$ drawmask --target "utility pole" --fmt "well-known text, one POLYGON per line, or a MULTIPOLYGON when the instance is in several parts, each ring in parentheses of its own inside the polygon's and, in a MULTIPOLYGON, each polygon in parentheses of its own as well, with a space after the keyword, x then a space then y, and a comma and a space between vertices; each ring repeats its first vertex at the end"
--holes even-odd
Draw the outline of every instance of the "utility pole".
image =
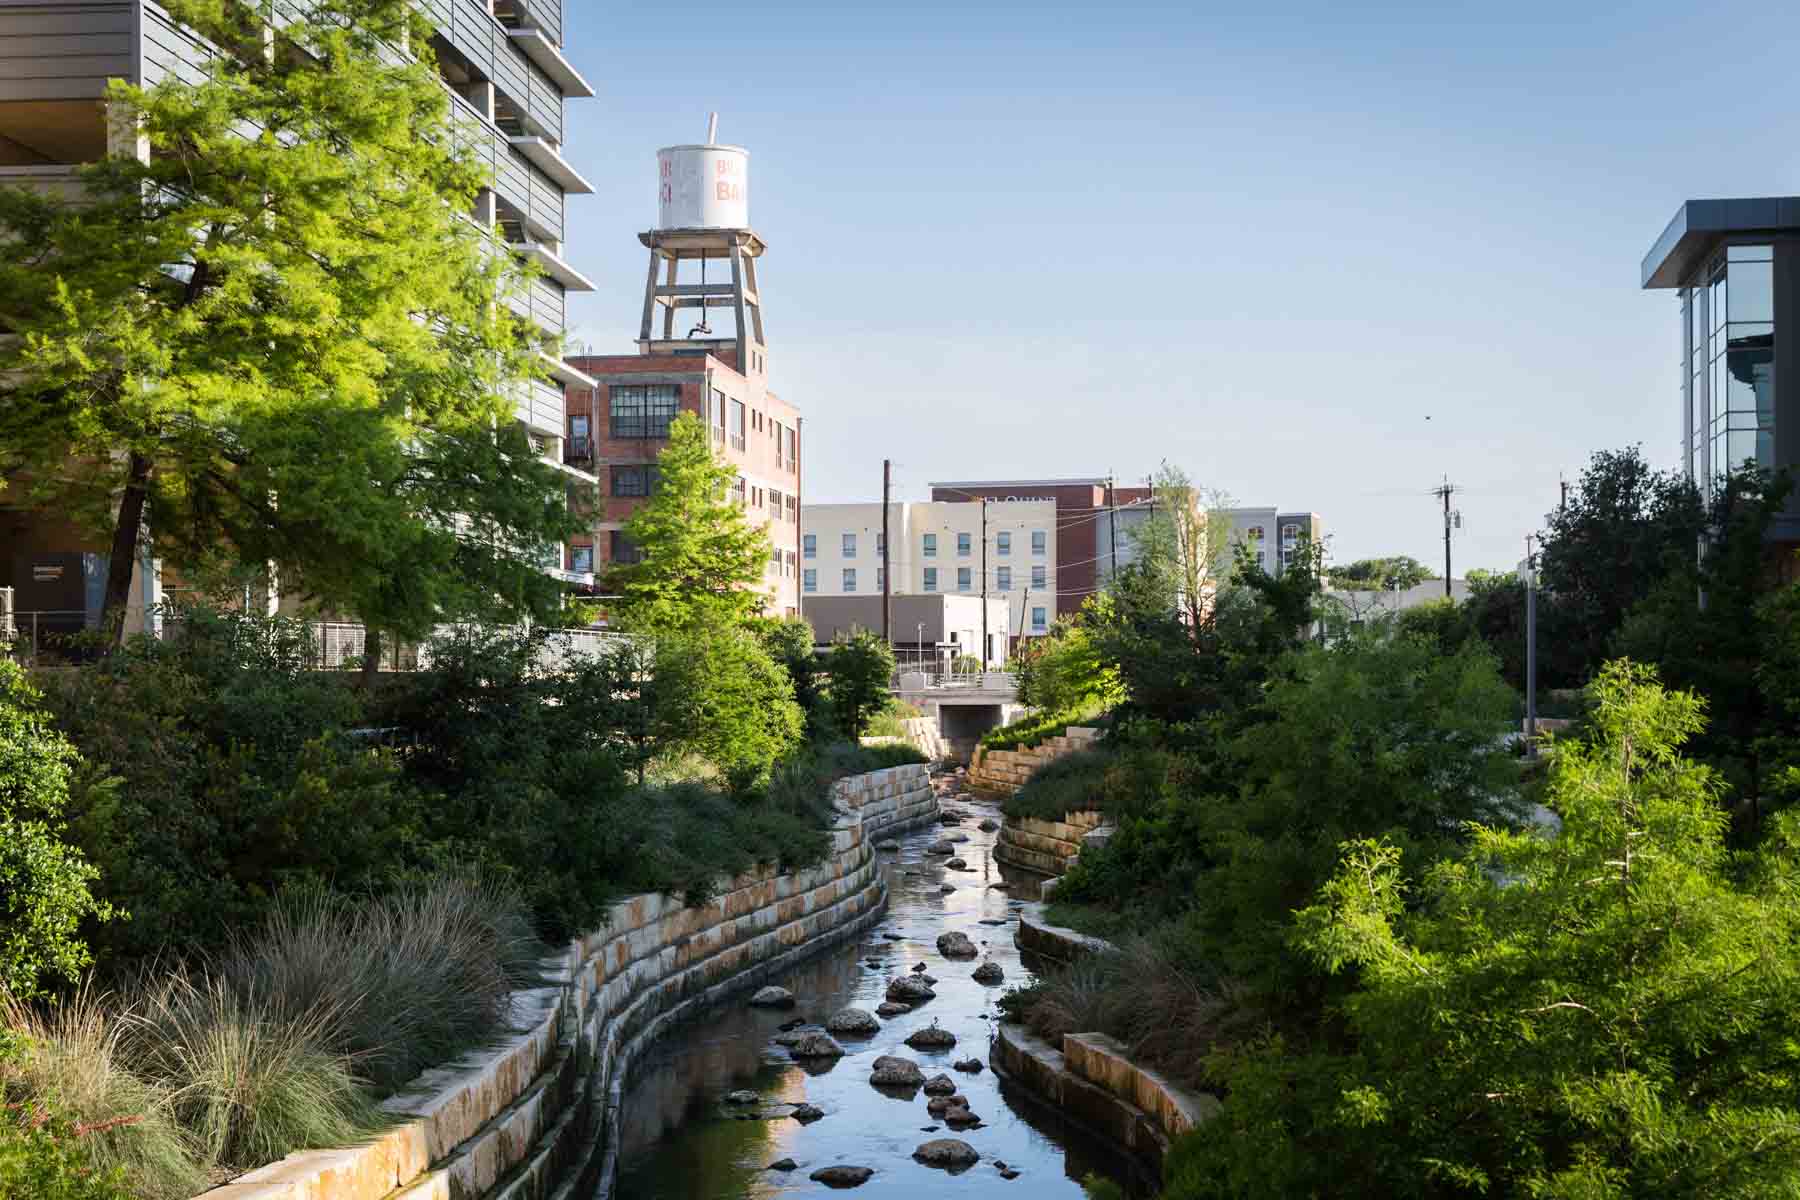
POLYGON ((882 635, 885 642, 892 646, 891 617, 891 553, 890 520, 891 460, 883 459, 881 568, 882 580, 882 635))
POLYGON ((1107 501, 1109 509, 1109 554, 1108 581, 1117 576, 1117 541, 1116 537, 1117 509, 1114 476, 1109 472, 1107 484, 1107 501))
POLYGON ((1526 659, 1525 670, 1527 755, 1536 758, 1537 716, 1536 695, 1535 597, 1537 585, 1533 547, 1534 535, 1527 534, 1525 539, 1527 552, 1524 565, 1526 592, 1526 659))
POLYGON ((1444 593, 1447 599, 1452 596, 1451 577, 1451 547, 1453 527, 1460 527, 1460 512, 1453 513, 1450 504, 1451 497, 1458 489, 1449 483, 1446 476, 1445 482, 1438 488, 1433 490, 1432 494, 1441 497, 1443 505, 1444 537, 1444 593))
POLYGON ((1559 472, 1560 505, 1561 509, 1566 510, 1567 504, 1569 485, 1566 479, 1559 472))
POLYGON ((983 496, 981 500, 981 566, 982 584, 981 591, 982 613, 982 664, 984 673, 989 665, 990 636, 989 631, 988 598, 988 554, 987 497, 983 496))

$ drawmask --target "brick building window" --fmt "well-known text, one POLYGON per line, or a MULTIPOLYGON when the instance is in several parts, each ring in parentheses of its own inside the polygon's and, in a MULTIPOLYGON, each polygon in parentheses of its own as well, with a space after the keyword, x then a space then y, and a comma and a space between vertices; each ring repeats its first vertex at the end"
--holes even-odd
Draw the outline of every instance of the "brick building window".
POLYGON ((729 437, 732 448, 741 451, 746 450, 745 414, 747 408, 742 400, 731 400, 729 408, 729 437))
POLYGON ((651 495, 657 488, 661 469, 654 465, 636 465, 616 466, 609 468, 611 495, 617 497, 634 497, 651 495))
POLYGON ((575 545, 570 547, 569 558, 569 570, 578 573, 591 573, 593 569, 593 557, 594 551, 592 545, 575 545))
POLYGON ((740 476, 732 486, 732 496, 741 506, 747 504, 747 484, 744 478, 740 476))
POLYGON ((798 501, 796 496, 790 494, 785 497, 787 520, 791 522, 798 522, 798 501))
POLYGON ((633 543, 620 531, 615 530, 609 533, 609 561, 618 564, 627 564, 641 562, 644 556, 640 548, 633 543))
POLYGON ((619 439, 659 439, 668 437, 670 424, 679 410, 679 387, 675 385, 614 385, 609 388, 610 406, 610 436, 619 439))
POLYGON ((938 572, 936 567, 923 568, 923 590, 929 593, 936 592, 938 588, 938 572))
POLYGON ((876 567, 876 590, 881 591, 885 589, 885 568, 876 567))
POLYGON ((781 520, 783 508, 783 500, 782 493, 771 488, 767 494, 769 509, 772 519, 781 520))
POLYGON ((797 431, 793 428, 785 428, 784 434, 786 445, 786 468, 791 472, 797 472, 797 431))
POLYGON ((715 441, 723 442, 725 438, 727 398, 722 391, 714 389, 712 393, 712 436, 715 441))

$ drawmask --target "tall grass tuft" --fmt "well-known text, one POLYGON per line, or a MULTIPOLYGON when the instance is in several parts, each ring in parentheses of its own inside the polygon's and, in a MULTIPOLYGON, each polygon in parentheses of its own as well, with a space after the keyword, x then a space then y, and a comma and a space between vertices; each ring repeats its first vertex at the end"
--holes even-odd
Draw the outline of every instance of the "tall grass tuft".
POLYGON ((281 902, 263 925, 236 939, 215 967, 218 977, 243 998, 264 997, 273 1016, 292 1023, 316 1019, 322 1046, 354 1063, 375 1090, 390 1092, 425 1069, 483 1042, 503 1021, 509 991, 532 980, 544 948, 532 932, 523 902, 511 890, 459 873, 409 887, 384 898, 351 903, 314 893, 281 902))
POLYGON ((176 1119, 168 1089, 145 1081, 127 1068, 121 1043, 130 1017, 115 1010, 115 998, 84 988, 55 1007, 36 1007, 0 994, 0 1025, 23 1041, 16 1053, 0 1059, 0 1098, 50 1099, 77 1124, 83 1157, 103 1175, 120 1168, 142 1200, 184 1200, 202 1190, 208 1182, 194 1138, 176 1119))
POLYGON ((235 1170, 272 1162, 298 1149, 346 1143, 378 1126, 378 1115, 359 1083, 353 1059, 327 1048, 326 1032, 339 1015, 328 1003, 297 1016, 282 1012, 266 994, 242 990, 221 976, 193 975, 183 967, 157 978, 145 991, 124 1044, 138 1073, 167 1082, 176 1114, 197 1140, 209 1161, 235 1170))

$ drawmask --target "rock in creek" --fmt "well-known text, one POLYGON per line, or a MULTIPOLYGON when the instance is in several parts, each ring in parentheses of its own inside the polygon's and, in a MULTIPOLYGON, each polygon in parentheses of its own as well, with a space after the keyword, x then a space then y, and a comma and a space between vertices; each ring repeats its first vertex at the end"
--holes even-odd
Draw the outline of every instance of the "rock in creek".
POLYGON ((783 1158, 769 1165, 768 1170, 785 1171, 790 1171, 796 1169, 798 1165, 794 1159, 790 1158, 783 1158))
POLYGON ((967 1110, 967 1098, 958 1094, 947 1096, 935 1096, 928 1101, 927 1108, 929 1114, 934 1117, 943 1118, 950 1109, 955 1108, 967 1110))
POLYGON ((984 1068, 982 1062, 976 1058, 965 1059, 952 1064, 954 1070, 967 1073, 980 1073, 984 1068))
POLYGON ((984 984, 997 984, 1003 981, 1004 975, 1003 970, 999 964, 989 960, 977 967, 972 976, 976 982, 984 984))
POLYGON ((929 1027, 915 1031, 905 1039, 905 1043, 915 1049, 943 1049, 952 1047, 957 1043, 954 1034, 934 1024, 929 1027))
POLYGON ((944 1123, 953 1129, 975 1127, 981 1123, 980 1118, 965 1106, 952 1106, 946 1110, 943 1116, 944 1123))
POLYGON ((931 987, 920 979, 905 976, 892 980, 885 991, 887 1000, 915 1004, 935 997, 935 993, 931 987))
POLYGON ((843 1056, 845 1052, 842 1046, 826 1033, 820 1032, 810 1032, 802 1035, 798 1041, 788 1049, 793 1058, 837 1058, 843 1056))
POLYGON ((1000 827, 999 823, 990 818, 984 818, 976 827, 983 832, 996 832, 1000 827))
POLYGON ((1020 1174, 1018 1170, 1010 1168, 1003 1168, 999 1173, 1002 1179, 1011 1180, 1018 1178, 1020 1174))
POLYGON ((1000 918, 983 918, 978 923, 985 926, 1003 926, 1008 924, 1008 920, 1000 918))
POLYGON ((957 870, 967 870, 968 868, 966 861, 959 857, 954 857, 946 861, 945 865, 946 869, 957 870))
POLYGON ((874 1173, 871 1168, 847 1165, 834 1165, 813 1172, 809 1177, 812 1181, 821 1183, 829 1187, 842 1188, 856 1187, 867 1181, 874 1173))
POLYGON ((885 940, 892 942, 905 941, 905 935, 894 933, 884 933, 880 936, 885 940))
POLYGON ((949 839, 936 841, 923 852, 927 854, 949 856, 955 854, 954 847, 949 839))
POLYGON ((900 843, 894 839, 890 838, 877 841, 874 847, 880 851, 898 851, 900 848, 900 843))
POLYGON ((950 843, 968 843, 971 839, 968 834, 959 831, 949 835, 945 840, 950 843))
POLYGON ((939 890, 940 894, 950 894, 957 890, 954 885, 946 883, 940 885, 939 890))
POLYGON ((791 1008, 795 1005, 795 998, 790 990, 772 985, 760 989, 750 997, 749 1004, 756 1007, 791 1008))
POLYGON ((880 1024, 871 1013, 859 1008, 850 1007, 842 1010, 832 1016, 824 1025, 829 1033, 867 1036, 879 1032, 880 1024))
POLYGON ((924 1082, 923 1089, 928 1096, 947 1096, 956 1093, 957 1084, 948 1076, 943 1074, 939 1074, 924 1082))
POLYGON ((913 1158, 926 1165, 954 1170, 965 1169, 979 1161, 980 1156, 972 1146, 960 1140, 947 1138, 932 1140, 922 1144, 913 1151, 913 1158))
POLYGON ((890 1018, 910 1012, 913 1007, 909 1004, 887 1001, 883 1001, 876 1009, 877 1015, 883 1018, 890 1018))
POLYGON ((916 974, 925 972, 927 969, 927 964, 920 962, 915 964, 913 968, 911 968, 912 972, 916 974))
POLYGON ((755 1104, 760 1102, 761 1098, 760 1094, 753 1090, 737 1090, 727 1094, 724 1098, 727 1103, 736 1104, 755 1104))
POLYGON ((822 1118, 826 1115, 823 1110, 813 1105, 806 1103, 802 1103, 793 1109, 790 1115, 796 1120, 804 1124, 809 1124, 822 1118))
POLYGON ((948 958, 974 958, 978 953, 978 949, 964 932, 958 931, 948 931, 937 936, 936 945, 939 953, 948 958))
POLYGON ((884 1056, 877 1057, 873 1065, 871 1083, 884 1086, 917 1087, 926 1080, 919 1066, 911 1060, 895 1056, 884 1056))
POLYGON ((806 1022, 802 1019, 796 1018, 788 1021, 784 1022, 777 1026, 778 1030, 783 1032, 787 1032, 801 1028, 806 1022))

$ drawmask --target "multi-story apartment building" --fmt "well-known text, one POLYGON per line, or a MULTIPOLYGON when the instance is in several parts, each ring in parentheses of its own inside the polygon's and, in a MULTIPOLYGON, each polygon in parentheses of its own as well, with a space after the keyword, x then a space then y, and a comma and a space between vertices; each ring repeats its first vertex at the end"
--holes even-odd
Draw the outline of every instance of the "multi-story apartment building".
MULTIPOLYGON (((991 660, 1002 657, 1007 640, 1046 634, 1057 613, 1058 511, 1053 500, 941 500, 890 503, 887 523, 894 542, 887 556, 893 572, 892 595, 960 594, 1005 599, 1007 606, 1005 629, 990 628, 991 660)), ((802 515, 801 578, 803 596, 880 595, 883 589, 882 505, 877 503, 809 505, 802 515)))
POLYGON ((1293 563, 1302 541, 1321 542, 1324 536, 1322 517, 1314 512, 1287 512, 1271 506, 1228 509, 1232 527, 1229 549, 1234 556, 1239 545, 1248 546, 1259 563, 1269 574, 1278 576, 1293 563))
POLYGON ((797 410, 770 390, 757 266, 766 246, 748 224, 747 151, 716 143, 709 128, 708 142, 659 150, 659 226, 638 236, 650 255, 637 354, 579 356, 570 363, 592 379, 570 389, 566 418, 566 456, 601 477, 601 497, 589 536, 570 542, 570 561, 603 577, 607 563, 632 560, 639 552, 624 534, 624 523, 656 486, 656 461, 677 413, 692 412, 706 423, 715 453, 737 470, 734 492, 754 523, 768 531, 770 553, 761 588, 772 613, 791 616, 799 613, 802 422, 797 410), (683 334, 676 322, 687 311, 696 322, 683 334), (692 272, 692 282, 680 282, 683 267, 692 272))
MULTIPOLYGON (((420 0, 436 32, 431 42, 463 136, 492 170, 492 186, 480 194, 471 218, 498 229, 515 254, 541 268, 526 295, 508 298, 515 310, 558 340, 564 333, 566 293, 592 287, 563 257, 567 195, 592 190, 561 155, 565 99, 594 93, 562 53, 562 0, 420 0)), ((0 185, 75 191, 77 168, 109 153, 108 124, 102 102, 109 79, 152 85, 168 77, 197 77, 213 52, 151 0, 0 0, 0 185)), ((19 590, 18 608, 69 601, 71 575, 104 573, 105 546, 92 546, 55 514, 0 510, 0 542, 9 548, 8 574, 19 590)), ((559 355, 545 354, 538 377, 526 381, 512 398, 515 416, 550 461, 564 467, 564 386, 594 384, 559 355)), ((133 586, 134 611, 127 628, 141 630, 160 593, 153 559, 133 586)), ((82 621, 97 621, 98 591, 89 587, 82 621)), ((554 560, 545 568, 574 582, 592 581, 554 560)), ((575 478, 591 483, 593 477, 568 466, 575 478)))

